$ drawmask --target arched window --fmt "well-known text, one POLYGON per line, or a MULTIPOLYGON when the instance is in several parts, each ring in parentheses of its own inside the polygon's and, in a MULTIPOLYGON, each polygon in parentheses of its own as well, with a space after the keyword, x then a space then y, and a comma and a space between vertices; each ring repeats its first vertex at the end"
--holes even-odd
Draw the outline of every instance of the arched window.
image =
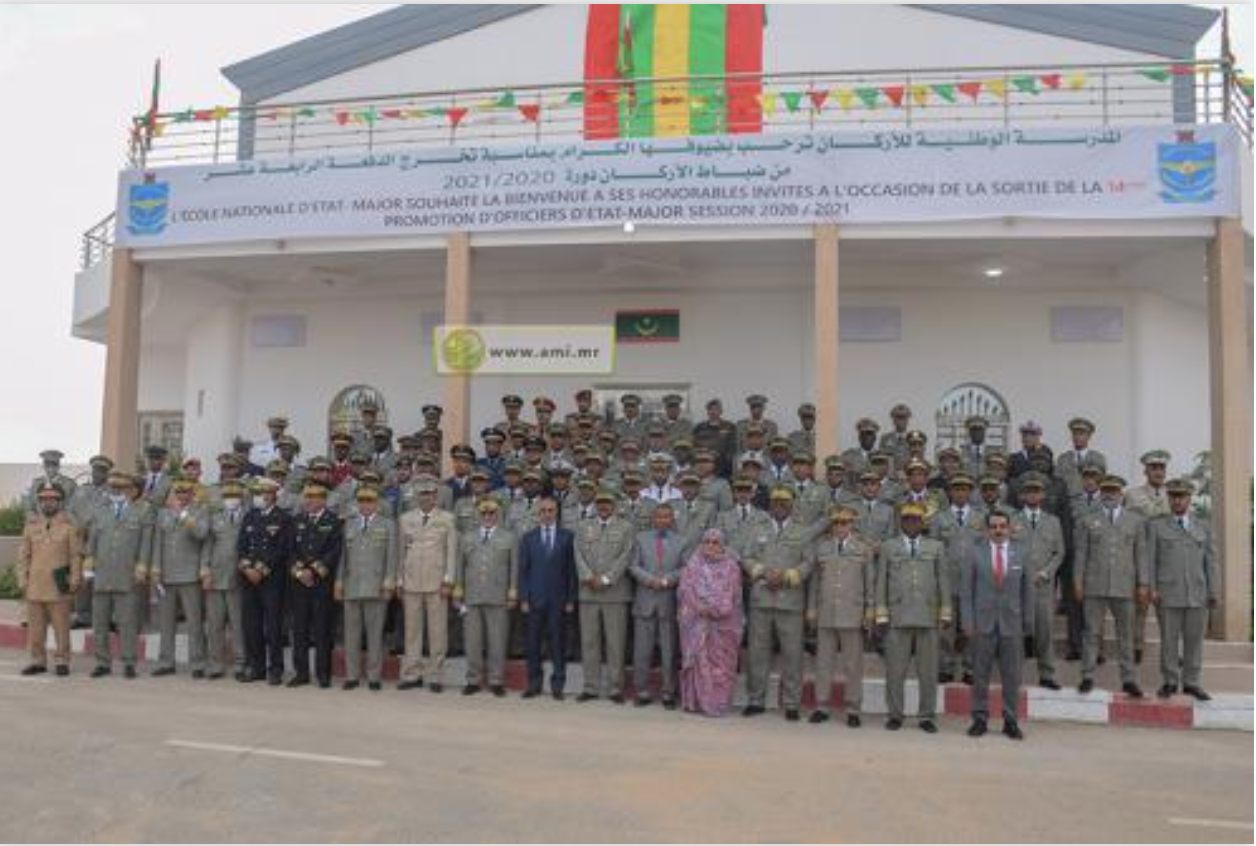
POLYGON ((329 406, 326 450, 330 453, 330 438, 333 433, 343 431, 355 435, 362 430, 360 408, 372 400, 378 408, 377 423, 387 425, 389 417, 387 407, 383 394, 376 388, 366 385, 352 385, 338 392, 329 406))
POLYGON ((936 428, 935 449, 950 447, 960 448, 968 442, 965 422, 970 416, 978 415, 987 419, 989 426, 985 443, 988 447, 1007 452, 1011 416, 1006 402, 998 392, 984 384, 969 382, 955 386, 945 393, 938 405, 935 418, 936 428))

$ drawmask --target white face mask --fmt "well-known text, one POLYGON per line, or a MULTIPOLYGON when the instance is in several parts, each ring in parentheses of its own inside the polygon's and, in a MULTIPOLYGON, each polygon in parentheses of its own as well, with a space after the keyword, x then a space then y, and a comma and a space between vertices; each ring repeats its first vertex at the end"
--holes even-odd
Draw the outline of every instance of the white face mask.
POLYGON ((227 498, 223 500, 224 507, 228 510, 235 511, 241 507, 241 500, 237 498, 227 498))
POLYGON ((255 495, 252 501, 254 507, 261 510, 265 510, 268 506, 267 498, 263 495, 255 495))

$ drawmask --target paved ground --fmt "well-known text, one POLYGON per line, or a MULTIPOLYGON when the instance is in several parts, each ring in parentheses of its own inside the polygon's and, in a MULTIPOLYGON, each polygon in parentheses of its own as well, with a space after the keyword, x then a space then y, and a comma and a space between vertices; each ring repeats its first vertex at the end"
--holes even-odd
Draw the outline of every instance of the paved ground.
POLYGON ((891 735, 872 719, 863 730, 787 724, 777 716, 717 720, 604 704, 462 697, 455 693, 292 690, 176 678, 90 681, 83 661, 69 680, 17 678, 23 655, 0 651, 0 714, 5 714, 0 841, 579 841, 667 840, 793 841, 1252 841, 1253 741, 1251 734, 1029 724, 1027 742, 1015 744, 997 735, 971 741, 958 721, 944 721, 942 734, 928 737, 913 728, 891 735))

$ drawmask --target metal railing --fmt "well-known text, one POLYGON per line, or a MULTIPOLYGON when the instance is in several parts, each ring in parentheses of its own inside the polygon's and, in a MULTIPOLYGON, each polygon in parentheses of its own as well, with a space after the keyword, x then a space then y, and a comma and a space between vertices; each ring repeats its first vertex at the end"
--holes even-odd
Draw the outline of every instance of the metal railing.
MULTIPOLYGON (((126 163, 135 168, 392 151, 420 146, 588 141, 595 138, 648 133, 651 122, 639 120, 646 114, 701 132, 797 132, 817 129, 838 130, 1106 126, 1231 123, 1250 146, 1252 138, 1252 99, 1233 66, 1219 59, 1188 62, 979 66, 617 80, 438 91, 173 111, 132 119, 126 163)), ((112 240, 112 216, 84 235, 84 267, 102 258, 112 240)))
POLYGON ((86 231, 82 237, 80 256, 80 269, 86 270, 109 256, 114 240, 115 218, 115 212, 110 212, 106 217, 86 231))

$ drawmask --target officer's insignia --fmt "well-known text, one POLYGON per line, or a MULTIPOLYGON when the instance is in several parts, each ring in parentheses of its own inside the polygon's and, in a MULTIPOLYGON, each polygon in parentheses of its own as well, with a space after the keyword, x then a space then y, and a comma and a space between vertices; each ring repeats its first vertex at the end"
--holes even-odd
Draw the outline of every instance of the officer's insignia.
POLYGON ((1195 142, 1193 131, 1178 132, 1178 143, 1158 143, 1158 172, 1162 190, 1160 196, 1166 203, 1198 203, 1209 202, 1215 197, 1216 165, 1216 142, 1195 142))
POLYGON ((267 533, 273 536, 278 534, 280 527, 277 525, 268 525, 266 528, 267 533))
POLYGON ((155 181, 155 175, 147 172, 143 183, 129 186, 127 231, 132 235, 158 235, 166 228, 169 205, 170 187, 168 183, 155 181))

